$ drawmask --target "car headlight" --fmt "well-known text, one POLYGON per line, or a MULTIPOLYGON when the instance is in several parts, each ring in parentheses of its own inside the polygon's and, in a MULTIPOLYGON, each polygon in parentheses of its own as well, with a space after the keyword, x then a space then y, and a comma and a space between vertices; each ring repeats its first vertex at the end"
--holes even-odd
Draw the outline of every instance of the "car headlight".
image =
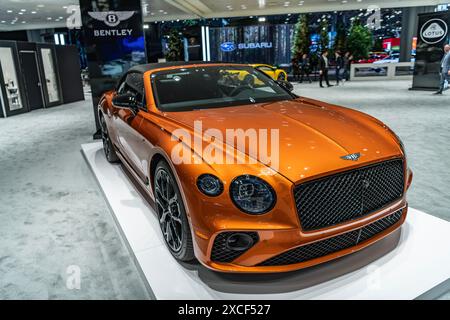
POLYGON ((223 184, 220 180, 220 179, 210 174, 204 174, 200 176, 199 176, 197 180, 197 186, 199 190, 203 193, 208 196, 216 196, 220 195, 223 191, 223 184))
POLYGON ((272 209, 276 202, 276 195, 272 187, 265 181, 255 176, 247 175, 243 175, 234 179, 230 186, 230 195, 233 202, 238 208, 246 213, 257 215, 266 213, 272 209))

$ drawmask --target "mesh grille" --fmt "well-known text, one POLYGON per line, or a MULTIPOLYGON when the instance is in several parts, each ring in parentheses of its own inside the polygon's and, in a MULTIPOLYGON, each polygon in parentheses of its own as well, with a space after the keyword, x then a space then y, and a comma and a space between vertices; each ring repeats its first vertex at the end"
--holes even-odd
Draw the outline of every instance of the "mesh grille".
POLYGON ((324 240, 320 241, 293 249, 262 262, 259 266, 275 266, 295 264, 324 256, 349 248, 365 241, 386 230, 395 224, 400 221, 403 213, 403 209, 360 229, 356 230, 324 240))
MULTIPOLYGON (((217 262, 227 263, 231 262, 244 253, 249 250, 242 251, 238 251, 230 250, 227 245, 227 240, 229 236, 237 232, 224 232, 217 235, 214 242, 211 254, 211 260, 217 262)), ((238 232, 247 234, 252 237, 253 241, 253 245, 259 241, 259 235, 255 232, 238 232)))
POLYGON ((306 231, 315 230, 331 226, 362 217, 384 207, 401 198, 404 190, 404 169, 402 160, 394 160, 334 175, 299 185, 295 188, 294 193, 297 210, 302 228, 306 231))

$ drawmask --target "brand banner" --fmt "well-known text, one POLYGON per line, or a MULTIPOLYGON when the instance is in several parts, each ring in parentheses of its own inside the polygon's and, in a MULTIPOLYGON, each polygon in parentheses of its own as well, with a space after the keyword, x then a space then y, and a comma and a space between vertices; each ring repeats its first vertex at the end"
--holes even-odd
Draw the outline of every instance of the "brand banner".
POLYGON ((435 90, 434 89, 439 89, 441 63, 444 53, 443 48, 445 44, 449 43, 450 33, 449 35, 450 19, 450 12, 440 12, 438 13, 420 14, 419 17, 417 39, 416 58, 413 85, 413 89, 435 90))
POLYGON ((291 58, 291 41, 294 29, 293 25, 287 24, 281 25, 262 25, 250 26, 230 27, 210 28, 210 41, 211 61, 218 61, 242 63, 259 63, 277 65, 281 66, 290 64, 291 58))
POLYGON ((81 17, 87 56, 97 130, 101 129, 100 128, 96 113, 97 105, 101 96, 104 92, 115 88, 117 82, 124 73, 130 68, 135 65, 141 64, 146 62, 145 40, 144 36, 141 4, 141 0, 80 0, 81 17))

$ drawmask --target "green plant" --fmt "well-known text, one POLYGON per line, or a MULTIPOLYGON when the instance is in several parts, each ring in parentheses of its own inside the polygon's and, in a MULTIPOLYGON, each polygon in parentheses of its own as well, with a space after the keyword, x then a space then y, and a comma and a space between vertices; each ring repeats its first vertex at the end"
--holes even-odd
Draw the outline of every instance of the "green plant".
POLYGON ((325 18, 323 18, 320 22, 318 32, 320 36, 319 45, 320 50, 323 51, 329 48, 329 23, 327 19, 325 18))
POLYGON ((374 42, 373 51, 377 52, 381 52, 384 51, 383 44, 383 38, 377 38, 374 42))
POLYGON ((299 16, 299 19, 295 27, 294 36, 294 41, 292 49, 292 57, 300 58, 302 54, 309 54, 310 49, 311 39, 309 27, 309 19, 307 14, 303 14, 299 16))
POLYGON ((345 52, 347 48, 347 30, 346 30, 344 22, 342 20, 342 16, 339 16, 338 19, 336 29, 336 36, 333 49, 336 51, 345 52))
POLYGON ((182 38, 178 30, 174 29, 172 29, 169 34, 168 50, 165 57, 167 61, 182 61, 183 59, 183 55, 184 47, 183 43, 182 38))
POLYGON ((361 22, 357 19, 355 19, 352 25, 347 41, 348 50, 352 53, 353 57, 357 60, 366 58, 369 56, 369 52, 372 47, 373 41, 372 33, 369 28, 361 25, 361 22))

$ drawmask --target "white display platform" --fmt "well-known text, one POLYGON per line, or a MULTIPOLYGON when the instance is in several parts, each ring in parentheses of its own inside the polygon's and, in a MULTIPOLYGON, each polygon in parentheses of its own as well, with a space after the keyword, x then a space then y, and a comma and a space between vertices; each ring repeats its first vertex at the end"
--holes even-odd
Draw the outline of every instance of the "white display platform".
POLYGON ((190 264, 180 264, 170 254, 164 243, 155 212, 146 202, 120 165, 112 165, 107 162, 103 152, 101 143, 82 144, 82 151, 101 187, 117 222, 156 299, 361 299, 413 299, 450 278, 450 223, 414 209, 410 209, 407 221, 400 231, 362 251, 331 262, 314 267, 284 274, 253 275, 249 274, 223 274, 210 271, 198 263, 190 264))

